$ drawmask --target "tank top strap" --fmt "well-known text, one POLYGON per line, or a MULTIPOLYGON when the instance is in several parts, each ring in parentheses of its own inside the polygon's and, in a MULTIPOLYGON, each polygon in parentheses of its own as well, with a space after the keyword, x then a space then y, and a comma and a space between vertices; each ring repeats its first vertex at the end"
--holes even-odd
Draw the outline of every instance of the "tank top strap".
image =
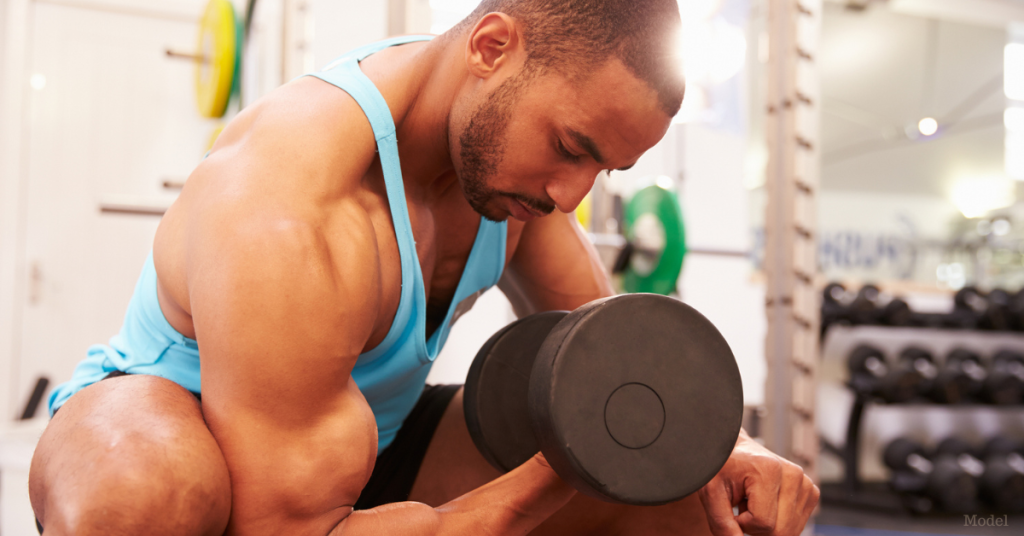
POLYGON ((405 331, 393 328, 403 323, 402 319, 409 316, 409 306, 415 310, 425 308, 425 304, 412 303, 423 293, 416 293, 415 289, 423 286, 421 270, 416 255, 415 242, 408 213, 397 143, 396 129, 389 107, 378 89, 359 67, 359 61, 380 50, 392 46, 413 42, 430 40, 432 36, 402 36, 360 47, 333 61, 321 71, 309 74, 333 85, 349 94, 361 108, 369 122, 373 131, 382 168, 393 225, 399 249, 402 272, 402 287, 399 309, 392 327, 378 348, 387 348, 405 331))

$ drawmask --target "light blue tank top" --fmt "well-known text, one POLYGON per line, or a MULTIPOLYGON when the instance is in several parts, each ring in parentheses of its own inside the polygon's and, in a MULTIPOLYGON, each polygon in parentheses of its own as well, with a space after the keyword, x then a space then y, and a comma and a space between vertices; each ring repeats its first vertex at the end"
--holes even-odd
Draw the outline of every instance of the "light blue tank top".
MULTIPOLYGON (((390 445, 421 393, 431 366, 446 341, 454 318, 480 294, 497 283, 505 266, 506 224, 481 219, 475 241, 446 317, 430 338, 426 339, 426 308, 425 289, 408 215, 394 123, 389 108, 380 93, 359 67, 359 61, 386 47, 432 39, 428 36, 403 36, 364 46, 337 59, 321 71, 312 75, 344 90, 359 104, 370 123, 376 139, 402 266, 402 287, 399 307, 387 336, 377 347, 359 356, 352 375, 375 415, 378 429, 378 453, 390 445)), ((116 370, 134 374, 151 374, 169 379, 196 393, 201 393, 200 358, 196 341, 180 334, 166 321, 157 298, 157 275, 151 253, 145 263, 120 332, 106 344, 89 347, 86 359, 77 365, 71 380, 56 387, 48 401, 51 415, 75 393, 116 370)))

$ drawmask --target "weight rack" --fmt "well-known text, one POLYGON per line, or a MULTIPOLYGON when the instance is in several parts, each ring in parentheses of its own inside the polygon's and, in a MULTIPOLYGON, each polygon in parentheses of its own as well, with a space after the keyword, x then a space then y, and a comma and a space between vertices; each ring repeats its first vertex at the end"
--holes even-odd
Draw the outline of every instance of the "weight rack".
MULTIPOLYGON (((950 405, 918 400, 905 403, 891 404, 877 397, 861 394, 851 388, 848 376, 843 386, 855 396, 849 409, 844 445, 838 446, 822 438, 822 449, 842 459, 843 478, 839 483, 822 484, 822 502, 894 514, 904 514, 909 511, 903 505, 902 496, 890 490, 887 482, 866 481, 861 479, 862 432, 866 412, 873 406, 886 406, 906 408, 945 408, 956 411, 972 411, 982 408, 1019 412, 1024 409, 1024 404, 1001 406, 979 403, 971 403, 950 405)), ((942 360, 949 351, 956 347, 971 348, 989 359, 996 349, 1012 349, 1024 352, 1024 333, 950 330, 915 327, 857 326, 834 327, 835 333, 822 342, 823 358, 838 366, 834 361, 841 361, 842 369, 846 372, 846 361, 851 349, 861 344, 870 344, 883 347, 888 355, 895 355, 900 348, 923 345, 933 350, 937 360, 942 360)), ((938 516, 958 515, 936 512, 938 516)))

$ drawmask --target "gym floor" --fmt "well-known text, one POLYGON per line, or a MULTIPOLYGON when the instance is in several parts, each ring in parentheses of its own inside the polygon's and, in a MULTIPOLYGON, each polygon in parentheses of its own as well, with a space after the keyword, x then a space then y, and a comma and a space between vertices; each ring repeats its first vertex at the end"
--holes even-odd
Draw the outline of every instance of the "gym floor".
MULTIPOLYGON (((963 514, 914 515, 903 509, 898 498, 883 492, 876 496, 882 501, 867 507, 850 506, 829 500, 829 496, 834 496, 834 491, 826 483, 819 513, 816 517, 814 535, 819 536, 916 536, 939 535, 984 536, 1009 536, 1015 534, 1024 534, 1024 514, 1009 515, 1005 517, 1006 526, 968 526, 963 514)), ((977 514, 978 519, 988 519, 991 513, 977 514)))

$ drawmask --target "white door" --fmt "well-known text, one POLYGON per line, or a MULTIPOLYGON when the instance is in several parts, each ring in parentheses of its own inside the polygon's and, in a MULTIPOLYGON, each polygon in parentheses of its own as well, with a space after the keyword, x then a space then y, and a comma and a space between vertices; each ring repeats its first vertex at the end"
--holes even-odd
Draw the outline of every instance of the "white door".
POLYGON ((177 193, 162 183, 184 180, 202 157, 216 123, 200 118, 193 102, 193 64, 166 56, 165 50, 190 51, 196 47, 197 23, 186 17, 79 8, 35 2, 33 14, 30 74, 32 83, 28 143, 24 252, 26 277, 20 343, 12 378, 16 409, 23 405, 39 376, 49 376, 53 385, 67 380, 91 344, 104 343, 119 330, 132 290, 152 243, 159 216, 103 213, 99 208, 102 203, 168 205, 177 193))

